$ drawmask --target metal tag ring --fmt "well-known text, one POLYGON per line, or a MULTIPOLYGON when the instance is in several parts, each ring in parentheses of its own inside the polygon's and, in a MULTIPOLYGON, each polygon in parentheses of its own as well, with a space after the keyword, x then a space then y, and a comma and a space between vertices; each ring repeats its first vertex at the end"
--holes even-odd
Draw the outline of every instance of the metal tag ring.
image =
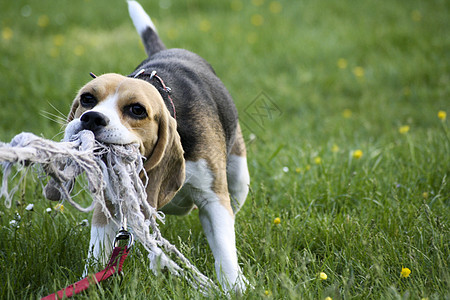
POLYGON ((121 241, 129 240, 128 241, 127 249, 129 249, 133 246, 134 242, 134 238, 133 234, 128 231, 122 229, 122 230, 119 231, 115 238, 114 243, 114 247, 119 247, 120 240, 121 241))

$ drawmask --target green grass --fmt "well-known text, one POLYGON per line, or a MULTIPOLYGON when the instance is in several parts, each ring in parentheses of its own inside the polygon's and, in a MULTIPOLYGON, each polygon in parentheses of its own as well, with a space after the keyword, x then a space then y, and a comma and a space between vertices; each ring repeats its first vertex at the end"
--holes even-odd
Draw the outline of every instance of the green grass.
MULTIPOLYGON (((446 299, 450 298, 449 252, 450 186, 450 136, 448 120, 442 121, 436 116, 440 109, 450 114, 450 5, 448 1, 310 1, 176 1, 141 1, 154 20, 167 46, 186 48, 199 54, 211 62, 235 99, 248 145, 248 162, 252 180, 250 194, 236 221, 238 256, 245 274, 254 287, 241 298, 247 299, 387 299, 446 299), (412 272, 409 278, 400 278, 401 267, 408 267, 412 272), (359 160, 351 156, 358 148, 364 154, 359 160), (327 280, 317 280, 320 271, 329 275, 327 280), (410 128, 406 135, 398 132, 405 124, 410 128), (274 217, 281 218, 281 224, 273 225, 274 217), (280 13, 274 3, 282 4, 280 13)), ((129 73, 146 56, 128 15, 124 1, 3 1, 0 5, 0 140, 7 141, 20 132, 29 131, 49 138, 60 139, 61 125, 42 116, 43 111, 55 114, 67 113, 76 91, 90 79, 89 72, 99 74, 108 72, 129 73)), ((46 213, 45 209, 54 205, 43 198, 41 184, 31 172, 20 186, 11 210, 0 204, 0 299, 31 299, 42 296, 77 280, 82 272, 89 239, 89 227, 80 225, 88 216, 66 206, 64 213, 46 213), (34 212, 24 210, 28 203, 35 203, 34 212), (17 229, 9 223, 20 214, 17 229)), ((115 278, 80 296, 87 299, 166 299, 203 298, 185 280, 167 275, 157 278, 148 270, 146 257, 136 250, 126 262, 123 279, 115 278)), ((184 218, 168 216, 162 231, 202 272, 215 279, 212 256, 195 212, 184 218)), ((77 199, 86 203, 89 196, 82 192, 77 199)))

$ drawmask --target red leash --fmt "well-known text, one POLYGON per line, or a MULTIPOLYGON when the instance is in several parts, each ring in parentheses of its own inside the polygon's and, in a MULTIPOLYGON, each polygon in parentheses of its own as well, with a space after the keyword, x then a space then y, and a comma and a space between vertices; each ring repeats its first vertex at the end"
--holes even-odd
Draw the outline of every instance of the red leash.
POLYGON ((96 285, 110 277, 116 273, 122 271, 123 264, 126 258, 133 243, 133 236, 128 231, 124 230, 120 230, 115 239, 114 248, 109 261, 105 269, 93 275, 87 277, 57 292, 40 299, 43 300, 54 300, 63 299, 64 297, 69 298, 89 288, 92 284, 96 285), (121 247, 118 245, 120 241, 124 240, 128 240, 128 245, 121 247))

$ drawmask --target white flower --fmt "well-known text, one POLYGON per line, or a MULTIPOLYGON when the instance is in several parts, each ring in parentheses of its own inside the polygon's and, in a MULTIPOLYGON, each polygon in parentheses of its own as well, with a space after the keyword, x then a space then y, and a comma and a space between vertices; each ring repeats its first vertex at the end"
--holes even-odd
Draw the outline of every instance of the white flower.
POLYGON ((47 208, 45 211, 48 213, 51 213, 52 211, 52 209, 51 208, 47 208))
POLYGON ((284 171, 282 172, 288 173, 289 172, 289 168, 286 166, 285 167, 284 166, 282 170, 284 171))
POLYGON ((11 220, 9 224, 13 227, 18 227, 18 221, 14 220, 11 220))
POLYGON ((28 207, 24 208, 28 211, 33 211, 34 207, 34 204, 30 204, 26 206, 28 207))

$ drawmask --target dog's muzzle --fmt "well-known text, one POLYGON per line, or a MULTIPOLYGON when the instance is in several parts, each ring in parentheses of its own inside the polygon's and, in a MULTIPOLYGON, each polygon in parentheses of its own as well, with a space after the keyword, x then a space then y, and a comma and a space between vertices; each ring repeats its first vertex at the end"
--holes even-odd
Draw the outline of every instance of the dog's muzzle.
POLYGON ((88 111, 81 116, 80 120, 81 124, 81 128, 84 129, 89 130, 95 133, 102 129, 108 125, 110 120, 107 116, 99 112, 92 111, 88 111))

